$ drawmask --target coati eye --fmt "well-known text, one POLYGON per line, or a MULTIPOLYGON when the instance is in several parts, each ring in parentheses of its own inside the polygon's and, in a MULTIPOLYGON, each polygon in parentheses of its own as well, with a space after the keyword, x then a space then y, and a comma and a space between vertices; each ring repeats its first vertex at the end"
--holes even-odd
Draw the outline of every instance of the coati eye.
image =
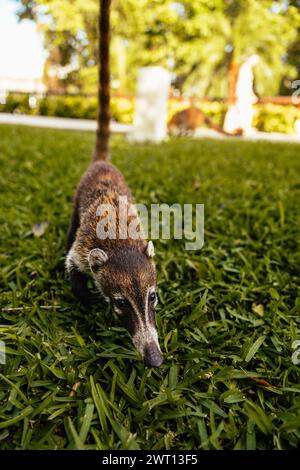
POLYGON ((126 304, 126 300, 121 298, 117 299, 115 299, 114 302, 115 306, 120 309, 124 308, 126 304))
POLYGON ((149 296, 149 300, 151 304, 155 304, 157 299, 156 293, 154 291, 150 293, 149 296))

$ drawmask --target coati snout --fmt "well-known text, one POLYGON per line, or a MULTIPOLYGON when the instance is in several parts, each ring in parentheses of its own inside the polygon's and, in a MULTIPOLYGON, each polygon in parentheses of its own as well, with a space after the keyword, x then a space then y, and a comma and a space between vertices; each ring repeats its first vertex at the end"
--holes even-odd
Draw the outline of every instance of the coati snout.
POLYGON ((147 243, 144 253, 133 247, 122 247, 115 250, 109 255, 103 250, 97 248, 90 251, 88 259, 90 267, 95 284, 104 297, 109 300, 120 321, 128 330, 137 349, 143 357, 146 364, 153 367, 159 367, 163 361, 155 325, 155 307, 157 303, 156 284, 156 270, 152 259, 154 252, 152 242, 147 243))

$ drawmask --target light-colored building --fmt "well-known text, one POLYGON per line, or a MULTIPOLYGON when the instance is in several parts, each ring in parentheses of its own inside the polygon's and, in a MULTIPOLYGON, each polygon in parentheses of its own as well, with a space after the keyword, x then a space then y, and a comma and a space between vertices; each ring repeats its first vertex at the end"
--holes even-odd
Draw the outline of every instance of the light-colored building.
POLYGON ((43 75, 46 52, 43 47, 43 38, 41 33, 37 29, 35 23, 29 20, 24 20, 19 22, 16 14, 17 8, 15 3, 7 0, 0 0, 0 81, 0 94, 4 95, 11 91, 15 91, 41 94, 46 90, 43 81, 43 75))

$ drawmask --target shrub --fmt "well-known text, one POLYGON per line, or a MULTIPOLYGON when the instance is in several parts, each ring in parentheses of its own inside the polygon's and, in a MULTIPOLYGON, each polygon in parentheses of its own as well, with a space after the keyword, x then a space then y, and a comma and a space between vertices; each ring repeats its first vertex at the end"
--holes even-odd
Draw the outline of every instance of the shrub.
MULTIPOLYGON (((69 96, 47 96, 40 98, 36 98, 36 103, 34 108, 30 102, 30 95, 18 93, 12 93, 7 96, 5 105, 0 103, 0 112, 15 113, 48 116, 55 116, 71 118, 90 119, 95 119, 97 112, 97 97, 69 96)), ((292 105, 288 106, 279 105, 271 104, 259 104, 255 106, 255 113, 253 125, 260 131, 268 132, 295 133, 295 121, 300 118, 300 109, 292 105)), ((132 99, 113 96, 111 102, 111 109, 112 119, 122 123, 129 124, 133 122, 135 101, 132 99)), ((224 103, 216 101, 207 102, 207 101, 197 103, 198 107, 217 124, 222 125, 225 115, 227 107, 224 103)), ((170 99, 168 103, 168 121, 177 112, 189 107, 190 103, 188 99, 183 101, 178 101, 174 99, 170 99)))
POLYGON ((288 106, 274 104, 268 103, 270 104, 259 104, 255 106, 256 110, 254 118, 254 127, 261 131, 268 132, 291 133, 291 134, 295 132, 295 123, 297 119, 300 119, 300 109, 292 105, 288 106))
POLYGON ((70 96, 50 96, 42 98, 39 104, 39 111, 41 115, 50 116, 55 116, 71 118, 92 119, 96 119, 97 102, 96 98, 89 98, 70 96))
POLYGON ((134 111, 134 107, 135 105, 134 100, 132 100, 125 98, 113 97, 111 101, 111 110, 112 118, 116 121, 121 122, 127 124, 129 124, 133 122, 134 111))
POLYGON ((27 114, 36 114, 36 109, 30 106, 29 102, 30 98, 30 95, 19 93, 20 94, 15 93, 13 94, 8 94, 7 98, 5 103, 0 103, 0 112, 12 113, 27 114))

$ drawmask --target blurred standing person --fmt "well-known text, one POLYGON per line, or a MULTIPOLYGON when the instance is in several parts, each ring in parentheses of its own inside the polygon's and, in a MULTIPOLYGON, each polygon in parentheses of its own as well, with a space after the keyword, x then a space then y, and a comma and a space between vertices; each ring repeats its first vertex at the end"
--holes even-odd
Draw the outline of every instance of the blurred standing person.
POLYGON ((259 63, 259 57, 257 54, 253 54, 236 70, 236 66, 232 65, 229 72, 229 96, 228 107, 223 126, 225 131, 234 135, 239 134, 248 135, 254 132, 252 125, 253 117, 254 113, 253 104, 257 102, 257 97, 253 90, 253 80, 254 82, 253 68, 259 63))

